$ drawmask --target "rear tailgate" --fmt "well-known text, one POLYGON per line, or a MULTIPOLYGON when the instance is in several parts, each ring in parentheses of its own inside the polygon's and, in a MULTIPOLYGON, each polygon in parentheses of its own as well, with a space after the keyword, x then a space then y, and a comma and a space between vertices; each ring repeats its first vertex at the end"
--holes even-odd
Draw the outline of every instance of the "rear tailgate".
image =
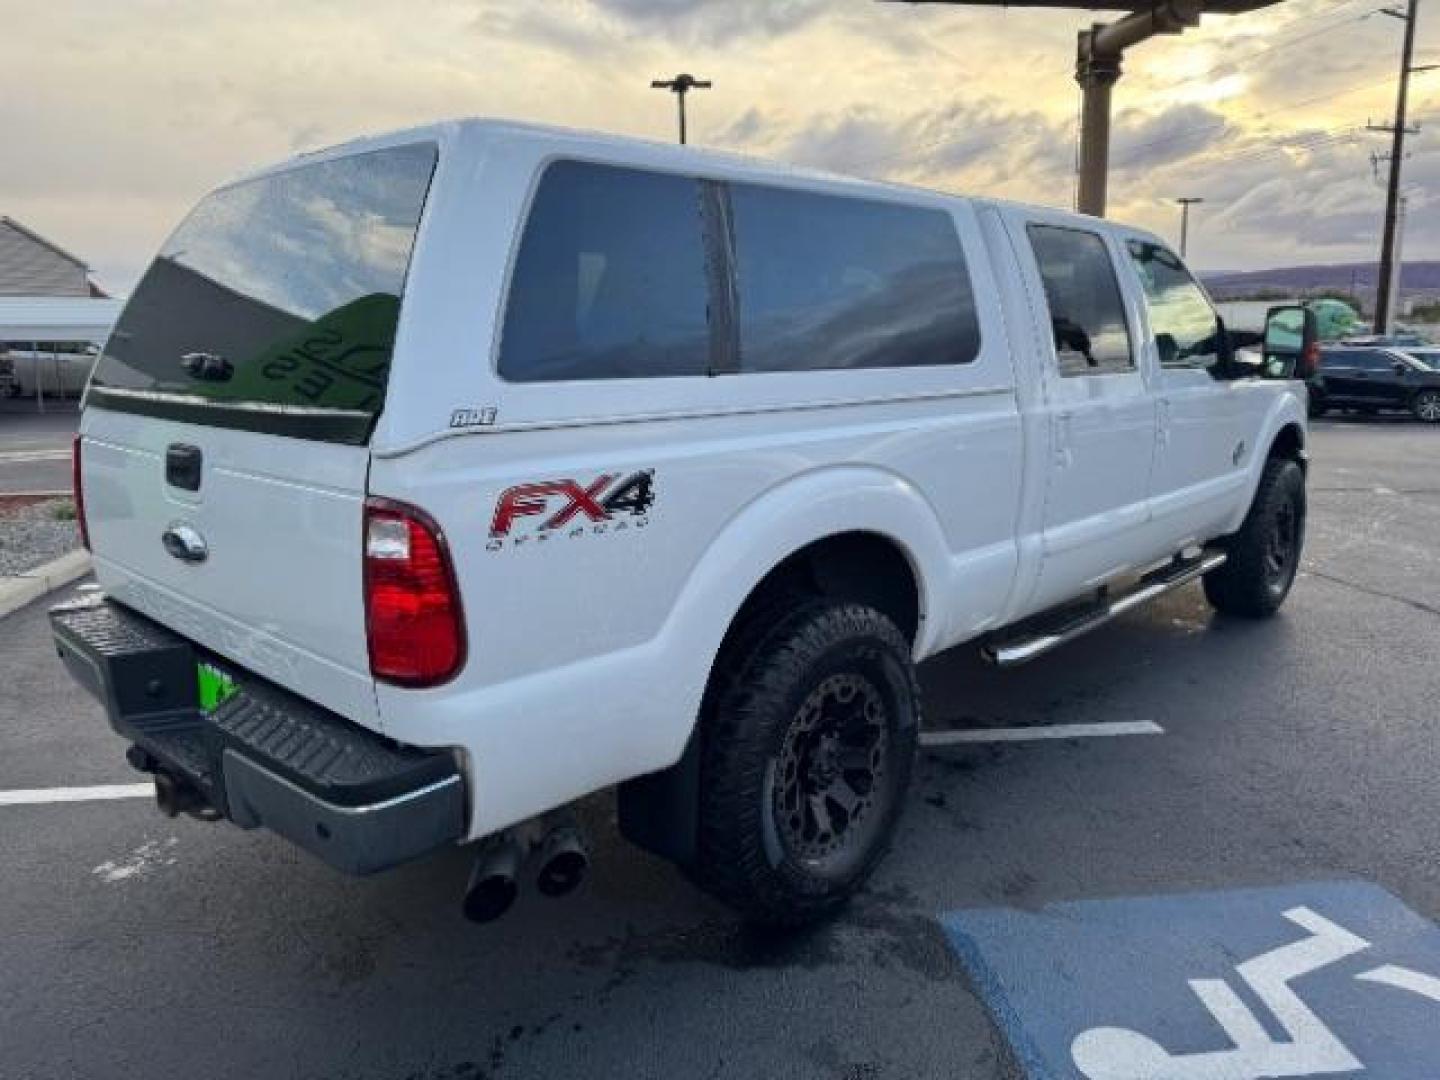
POLYGON ((420 141, 315 158, 223 188, 206 197, 168 240, 135 290, 104 349, 87 393, 81 447, 86 516, 100 582, 114 598, 228 659, 354 721, 379 728, 366 642, 362 566, 362 523, 372 427, 384 404, 408 269, 438 152, 435 142, 420 141))
POLYGON ((99 579, 110 595, 217 653, 357 722, 376 727, 376 709, 366 647, 360 548, 368 452, 364 447, 328 444, 156 419, 90 408, 83 423, 83 467, 87 519, 99 579), (166 482, 166 453, 172 447, 193 447, 201 454, 202 485, 193 493, 166 482), (168 551, 162 535, 177 523, 190 526, 207 547, 203 561, 187 561, 168 551))

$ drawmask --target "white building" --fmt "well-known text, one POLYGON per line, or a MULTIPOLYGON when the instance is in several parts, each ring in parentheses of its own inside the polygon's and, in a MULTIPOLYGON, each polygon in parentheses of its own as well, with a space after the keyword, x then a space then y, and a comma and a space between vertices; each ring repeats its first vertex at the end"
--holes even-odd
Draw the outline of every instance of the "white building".
POLYGON ((0 216, 0 394, 34 396, 79 393, 93 363, 94 347, 104 342, 119 312, 121 301, 110 298, 91 281, 87 263, 8 216, 0 216))

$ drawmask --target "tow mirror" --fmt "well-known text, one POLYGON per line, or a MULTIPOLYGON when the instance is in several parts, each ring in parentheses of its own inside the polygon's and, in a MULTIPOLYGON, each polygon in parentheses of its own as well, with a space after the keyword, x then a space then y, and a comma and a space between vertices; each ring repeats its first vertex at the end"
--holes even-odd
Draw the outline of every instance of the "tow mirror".
POLYGON ((1313 311, 1305 307, 1295 305, 1271 307, 1267 313, 1263 343, 1263 364, 1265 377, 1282 379, 1295 378, 1305 379, 1313 375, 1318 368, 1319 350, 1317 321, 1313 311))

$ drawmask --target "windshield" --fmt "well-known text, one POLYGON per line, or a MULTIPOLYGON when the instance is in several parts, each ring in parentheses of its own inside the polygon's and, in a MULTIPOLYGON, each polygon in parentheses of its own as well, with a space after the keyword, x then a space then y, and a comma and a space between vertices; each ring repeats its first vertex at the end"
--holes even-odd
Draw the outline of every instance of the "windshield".
POLYGON ((207 424, 363 445, 384 402, 404 280, 438 150, 425 142, 319 162, 221 189, 204 199, 165 244, 127 304, 97 366, 86 404, 207 424))

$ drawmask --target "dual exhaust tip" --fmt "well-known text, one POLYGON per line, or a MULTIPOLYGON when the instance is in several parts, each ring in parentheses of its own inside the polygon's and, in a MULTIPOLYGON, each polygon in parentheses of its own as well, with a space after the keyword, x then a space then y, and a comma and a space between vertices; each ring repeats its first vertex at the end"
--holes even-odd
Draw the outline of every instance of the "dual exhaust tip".
MULTIPOLYGON (((567 817, 553 823, 537 820, 496 835, 484 843, 473 867, 463 899, 464 917, 476 923, 492 922, 506 913, 518 897, 521 875, 527 863, 533 859, 536 869, 533 883, 541 895, 552 898, 565 896, 577 889, 588 873, 590 856, 584 836, 575 822, 567 817)), ((204 820, 216 820, 220 815, 201 790, 161 767, 142 749, 133 746, 127 756, 134 767, 153 776, 157 809, 172 819, 184 814, 204 820)))
POLYGON ((527 842, 526 832, 535 833, 523 828, 505 832, 485 843, 476 859, 463 900, 463 913, 467 919, 479 923, 494 921, 506 913, 518 897, 522 867, 533 856, 537 868, 534 880, 535 888, 545 897, 558 898, 573 892, 585 878, 591 862, 583 835, 575 824, 569 821, 548 827, 536 841, 527 842))

